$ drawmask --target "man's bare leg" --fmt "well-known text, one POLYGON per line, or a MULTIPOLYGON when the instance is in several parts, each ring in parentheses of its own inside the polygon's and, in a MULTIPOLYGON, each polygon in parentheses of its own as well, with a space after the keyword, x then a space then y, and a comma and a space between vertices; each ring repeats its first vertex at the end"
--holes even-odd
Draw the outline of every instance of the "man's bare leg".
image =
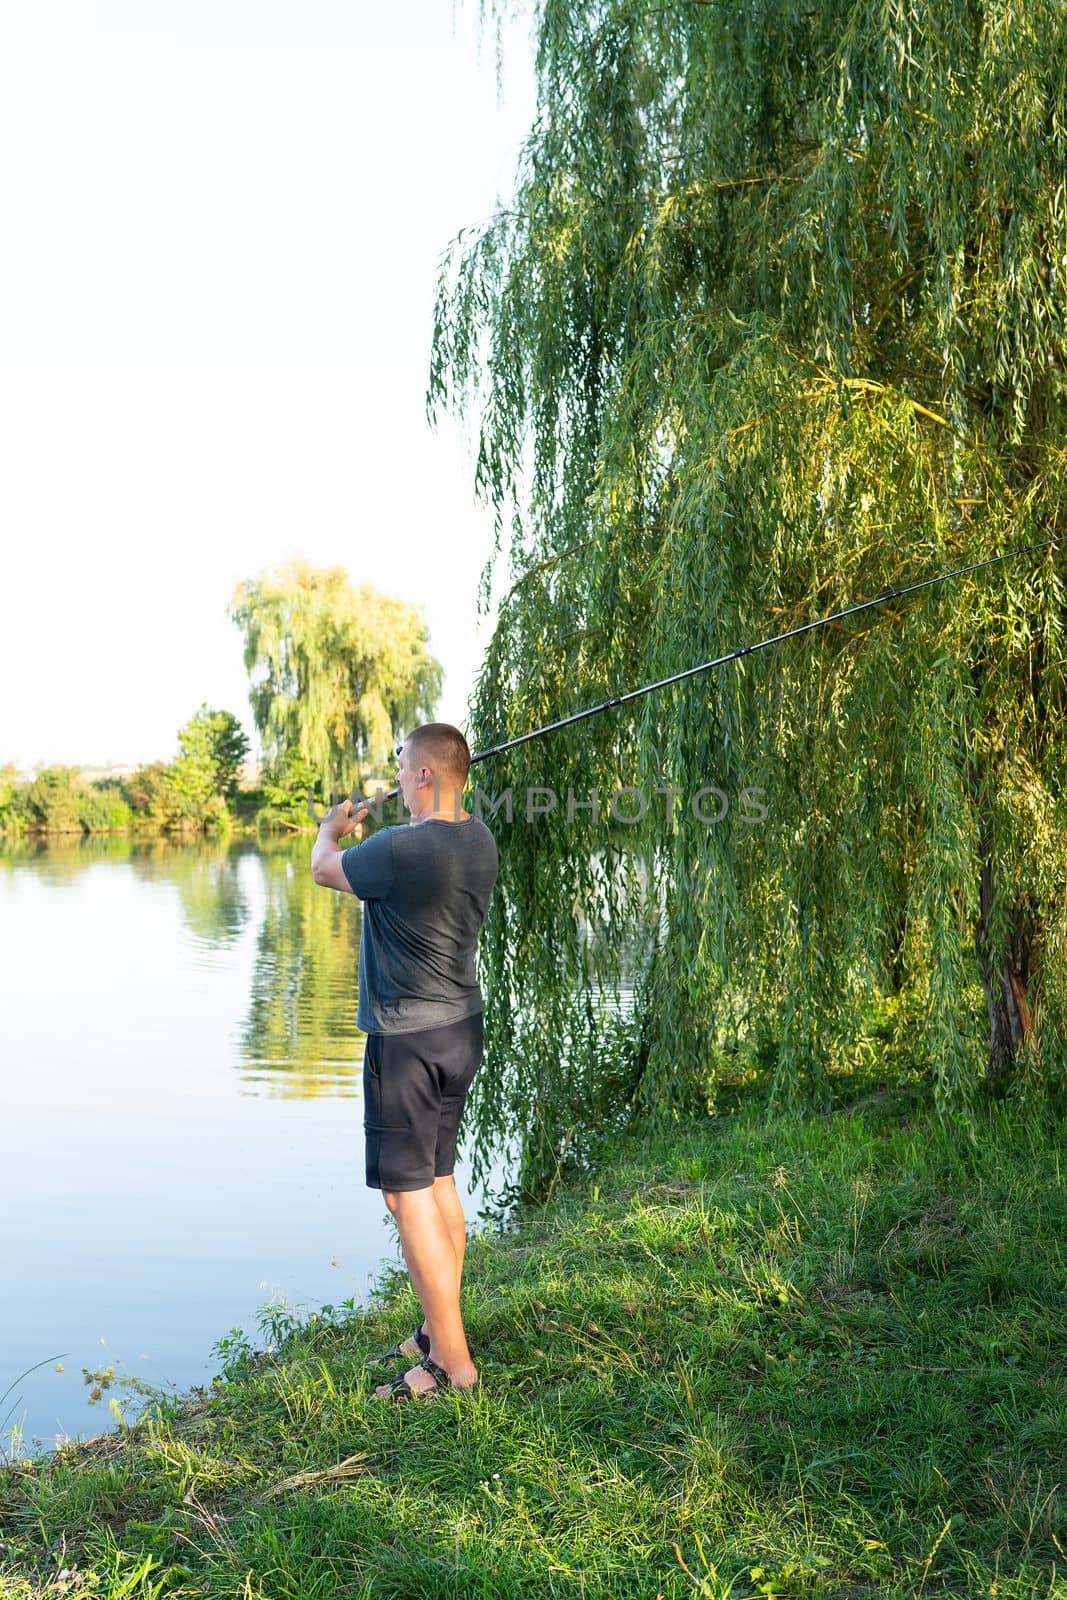
POLYGON ((461 1285, 466 1239, 466 1227, 465 1218, 452 1174, 434 1179, 433 1194, 446 1223, 457 1259, 457 1294, 461 1285))
MULTIPOLYGON (((457 1269, 457 1294, 460 1294, 466 1239, 466 1227, 464 1215, 452 1175, 435 1178, 432 1191, 446 1225, 456 1255, 457 1269)), ((420 1330, 429 1336, 430 1324, 425 1312, 420 1330)), ((412 1340, 405 1340, 404 1344, 410 1346, 410 1354, 415 1358, 419 1353, 412 1340)))
POLYGON ((453 1177, 453 1176, 435 1178, 432 1192, 446 1226, 456 1256, 456 1296, 460 1296, 466 1240, 466 1222, 453 1177))
MULTIPOLYGON (((477 1381, 477 1371, 470 1356, 463 1328, 459 1295, 463 1256, 452 1240, 457 1218, 462 1226, 462 1210, 452 1185, 452 1199, 448 1195, 448 1186, 442 1183, 443 1207, 435 1185, 409 1192, 383 1191, 383 1197, 397 1223, 403 1255, 416 1293, 423 1308, 431 1342, 430 1357, 448 1373, 455 1387, 470 1387, 477 1381)), ((433 1379, 422 1367, 414 1367, 406 1376, 412 1388, 433 1388, 433 1379)), ((387 1393, 388 1386, 381 1386, 377 1393, 387 1393)))

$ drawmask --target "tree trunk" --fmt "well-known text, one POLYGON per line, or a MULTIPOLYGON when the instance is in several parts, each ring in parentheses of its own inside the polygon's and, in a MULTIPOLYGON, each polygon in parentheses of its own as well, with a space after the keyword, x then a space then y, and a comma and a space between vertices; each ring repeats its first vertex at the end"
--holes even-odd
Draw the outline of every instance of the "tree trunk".
POLYGON ((985 1079, 987 1090, 996 1095, 1003 1093, 1014 1072, 1020 1050, 1030 1031, 1030 1007, 1027 993, 1031 978, 1031 953, 1035 928, 1035 908, 1028 899, 1016 903, 1008 912, 1006 927, 998 938, 992 923, 996 874, 990 830, 983 824, 980 831, 980 898, 976 945, 990 1025, 989 1051, 985 1079))

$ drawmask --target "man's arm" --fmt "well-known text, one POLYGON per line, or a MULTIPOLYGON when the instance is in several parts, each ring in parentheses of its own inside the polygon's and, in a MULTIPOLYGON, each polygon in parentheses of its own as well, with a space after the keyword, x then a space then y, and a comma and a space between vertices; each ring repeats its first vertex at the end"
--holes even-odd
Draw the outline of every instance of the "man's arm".
POLYGON ((353 892, 341 864, 342 851, 339 841, 353 831, 369 813, 368 808, 361 809, 353 818, 351 800, 347 799, 326 813, 321 820, 317 839, 312 851, 311 862, 314 883, 346 893, 353 892))

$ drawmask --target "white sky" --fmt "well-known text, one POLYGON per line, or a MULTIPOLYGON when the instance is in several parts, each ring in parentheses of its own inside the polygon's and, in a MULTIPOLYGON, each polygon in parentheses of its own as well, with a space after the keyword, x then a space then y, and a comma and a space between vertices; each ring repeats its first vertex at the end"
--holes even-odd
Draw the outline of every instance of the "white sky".
POLYGON ((400 7, 331 0, 60 0, 25 5, 0 5, 0 440, 0 763, 130 764, 173 755, 177 728, 203 703, 236 711, 253 739, 240 634, 224 613, 237 581, 299 553, 421 606, 447 677, 438 715, 461 723, 488 624, 476 635, 476 583, 492 541, 490 513, 474 504, 469 449, 453 423, 432 435, 423 417, 433 297, 440 253, 459 229, 482 220, 511 188, 517 146, 533 114, 529 23, 506 37, 503 99, 498 98, 494 38, 478 29, 476 0, 408 0, 400 7))

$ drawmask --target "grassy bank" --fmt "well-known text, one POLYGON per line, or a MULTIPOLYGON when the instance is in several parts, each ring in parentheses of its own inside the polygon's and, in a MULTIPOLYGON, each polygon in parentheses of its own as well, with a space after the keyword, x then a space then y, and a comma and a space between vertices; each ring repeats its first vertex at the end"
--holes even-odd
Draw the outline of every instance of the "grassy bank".
POLYGON ((411 1328, 414 1305, 399 1278, 386 1283, 381 1308, 337 1328, 312 1323, 179 1414, 6 1473, 0 1483, 0 1593, 5 1595, 241 1597, 245 1600, 415 1600, 451 1597, 697 1597, 996 1596, 1067 1596, 1067 1526, 1062 1487, 1067 1451, 1067 1357, 1062 1130, 1020 1130, 1000 1111, 983 1124, 977 1143, 938 1124, 925 1106, 879 1096, 808 1123, 737 1116, 679 1131, 671 1142, 622 1144, 599 1176, 564 1185, 515 1232, 472 1242, 467 1317, 484 1384, 478 1395, 389 1408, 368 1398, 368 1357, 411 1328))

